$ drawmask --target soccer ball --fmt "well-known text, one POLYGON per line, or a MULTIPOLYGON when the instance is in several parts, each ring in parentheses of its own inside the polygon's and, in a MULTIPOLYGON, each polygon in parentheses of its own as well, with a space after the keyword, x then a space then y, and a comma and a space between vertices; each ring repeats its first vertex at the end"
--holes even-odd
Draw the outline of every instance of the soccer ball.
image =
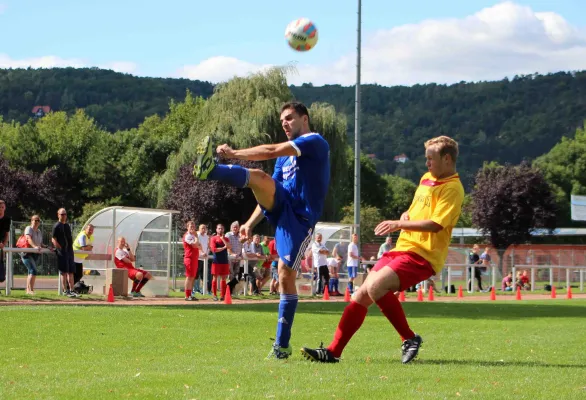
POLYGON ((287 26, 285 33, 285 37, 290 47, 297 51, 307 51, 312 49, 316 44, 318 40, 318 32, 315 24, 306 18, 301 18, 293 21, 287 26))

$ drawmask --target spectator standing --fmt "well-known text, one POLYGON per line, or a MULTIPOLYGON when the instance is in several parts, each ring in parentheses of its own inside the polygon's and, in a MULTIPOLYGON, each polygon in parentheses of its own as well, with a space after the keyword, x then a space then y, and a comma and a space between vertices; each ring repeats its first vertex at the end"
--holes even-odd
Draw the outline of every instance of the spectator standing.
POLYGON ((321 233, 317 233, 315 239, 314 243, 312 245, 312 253, 313 265, 318 274, 318 285, 317 294, 322 294, 324 291, 326 286, 329 285, 330 277, 329 271, 327 263, 327 259, 330 252, 327 248, 322 242, 323 237, 321 233))
POLYGON ((230 273, 230 266, 228 256, 228 249, 230 245, 230 241, 224 234, 224 227, 222 224, 218 224, 216 228, 216 235, 210 238, 210 247, 213 254, 212 271, 212 283, 213 301, 218 301, 217 292, 218 287, 217 280, 220 279, 221 292, 221 300, 223 301, 227 285, 226 280, 230 273))
POLYGON ((334 296, 343 296, 339 291, 339 277, 338 273, 339 269, 339 265, 341 262, 341 258, 328 257, 327 260, 327 265, 329 269, 330 276, 329 285, 329 289, 330 293, 334 296))
POLYGON ((192 221, 187 221, 186 226, 187 230, 183 237, 184 257, 185 274, 186 278, 184 286, 185 296, 185 301, 197 301, 197 299, 192 292, 192 290, 198 270, 199 255, 200 245, 195 227, 195 223, 192 221))
POLYGON ((5 215, 6 207, 5 201, 0 199, 0 282, 4 282, 6 278, 6 272, 4 260, 5 255, 3 250, 8 244, 9 235, 11 223, 11 218, 5 215))
POLYGON ((391 236, 387 236, 384 243, 379 247, 379 250, 377 254, 377 259, 378 259, 382 258, 383 254, 389 252, 392 248, 392 238, 391 236))
POLYGON ((279 291, 278 265, 278 254, 276 248, 276 239, 272 239, 269 243, 269 254, 271 258, 271 272, 270 295, 277 295, 279 291))
POLYGON ((230 269, 230 279, 229 286, 232 294, 234 294, 234 289, 237 283, 242 279, 243 273, 243 267, 241 267, 243 243, 247 240, 246 235, 240 235, 240 226, 238 221, 234 221, 230 226, 231 231, 226 234, 226 238, 228 238, 230 245, 228 246, 228 250, 230 269))
POLYGON ((468 282, 468 291, 471 292, 472 278, 472 270, 471 266, 474 265, 474 277, 478 282, 478 287, 480 291, 483 291, 482 284, 482 273, 481 268, 482 262, 478 254, 479 250, 479 246, 476 244, 474 244, 472 250, 468 256, 468 265, 469 263, 468 272, 469 279, 468 282))
POLYGON ((42 243, 42 232, 39 228, 41 221, 39 215, 33 215, 31 218, 31 225, 27 226, 24 233, 26 237, 29 247, 33 249, 37 249, 39 253, 21 253, 21 259, 23 263, 27 268, 28 271, 27 280, 26 294, 30 295, 34 295, 34 287, 37 274, 37 265, 41 250, 44 247, 42 243))
POLYGON ((260 275, 259 280, 257 283, 258 290, 258 294, 262 295, 262 289, 271 277, 271 266, 272 258, 270 252, 270 238, 265 235, 261 241, 261 245, 263 253, 263 262, 258 264, 258 268, 260 269, 260 275))
MULTIPOLYGON (((210 251, 209 244, 209 237, 207 233, 207 226, 203 224, 200 224, 199 229, 197 233, 198 241, 200 246, 197 275, 194 283, 193 292, 198 292, 203 295, 203 290, 201 289, 201 285, 203 281, 204 273, 204 261, 208 256, 210 251)), ((211 291, 211 264, 209 261, 207 264, 208 273, 207 292, 210 293, 211 291)))
MULTIPOLYGON (((88 224, 77 236, 73 243, 73 250, 93 251, 93 246, 94 236, 93 238, 94 227, 92 224, 88 224)), ((74 277, 74 284, 80 281, 83 275, 83 261, 87 258, 88 254, 74 254, 74 264, 75 268, 74 277)))
POLYGON ((52 242, 55 247, 57 256, 57 265, 61 275, 61 281, 64 293, 67 297, 80 297, 73 291, 74 281, 74 274, 75 270, 73 248, 73 242, 71 228, 67 221, 67 211, 63 208, 58 209, 58 222, 54 224, 52 231, 52 242))
POLYGON ((351 295, 354 291, 354 281, 357 276, 358 267, 360 263, 361 259, 359 254, 358 241, 358 234, 352 234, 352 240, 348 247, 348 259, 347 263, 348 269, 348 276, 349 280, 348 285, 351 295))

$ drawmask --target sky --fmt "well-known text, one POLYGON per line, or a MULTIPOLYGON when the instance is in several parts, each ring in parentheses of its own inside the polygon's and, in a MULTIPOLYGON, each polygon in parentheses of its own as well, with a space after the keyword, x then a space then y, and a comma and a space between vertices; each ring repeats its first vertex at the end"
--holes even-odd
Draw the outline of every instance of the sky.
MULTIPOLYGON (((357 0, 319 0, 290 4, 273 0, 219 0, 213 1, 191 0, 105 0, 97 1, 71 0, 34 1, 28 0, 0 0, 0 68, 81 67, 94 66, 142 76, 198 79, 215 83, 261 71, 271 66, 295 65, 296 71, 288 75, 289 84, 311 83, 315 85, 333 84, 352 85, 356 82, 357 0), (318 28, 319 40, 315 48, 308 52, 296 52, 288 47, 284 38, 285 28, 289 22, 300 17, 310 18, 318 28)), ((533 0, 517 1, 461 0, 362 0, 362 83, 374 83, 386 86, 495 80, 520 74, 543 73, 586 69, 586 0, 533 0)))

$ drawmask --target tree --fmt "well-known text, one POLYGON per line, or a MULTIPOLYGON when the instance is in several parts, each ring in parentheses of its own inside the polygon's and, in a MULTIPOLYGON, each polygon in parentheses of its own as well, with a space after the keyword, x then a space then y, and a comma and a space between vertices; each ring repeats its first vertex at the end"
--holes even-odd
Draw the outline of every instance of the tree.
MULTIPOLYGON (((361 205, 360 210, 360 241, 363 243, 370 243, 374 241, 375 237, 374 230, 377 225, 384 220, 380 209, 367 205, 361 205)), ((350 224, 354 224, 354 206, 353 203, 343 208, 343 217, 340 223, 350 224)))
POLYGON ((28 220, 32 214, 38 214, 44 217, 53 216, 57 209, 64 204, 64 195, 59 189, 57 172, 51 169, 39 174, 21 169, 12 168, 7 160, 0 154, 0 198, 6 201, 9 211, 9 213, 13 219, 23 219, 28 220))
POLYGON ((531 240, 531 233, 537 229, 553 230, 556 226, 556 209, 555 200, 550 187, 539 170, 533 168, 526 164, 514 166, 485 167, 478 172, 472 196, 474 206, 472 221, 489 240, 499 254, 501 272, 504 252, 510 245, 524 243, 531 240))
MULTIPOLYGON (((161 206, 168 203, 167 199, 181 169, 185 166, 193 163, 196 158, 195 153, 197 146, 205 136, 211 134, 216 143, 227 143, 236 148, 245 148, 262 144, 281 142, 286 139, 280 123, 280 109, 282 104, 293 99, 286 82, 286 69, 275 68, 263 73, 254 74, 246 78, 235 78, 218 86, 213 96, 208 99, 197 114, 188 135, 177 152, 169 157, 166 170, 157 180, 157 204, 161 206)), ((330 145, 331 174, 329 191, 321 220, 330 221, 338 220, 340 207, 338 194, 347 170, 344 157, 345 145, 345 117, 336 113, 333 107, 319 103, 314 105, 309 109, 312 130, 320 132, 330 145)), ((272 171, 273 161, 262 163, 264 171, 272 171)))
POLYGON ((572 224, 570 202, 572 194, 577 195, 586 195, 586 121, 584 125, 576 130, 574 138, 564 138, 557 144, 546 154, 536 159, 533 165, 541 170, 546 179, 551 186, 559 209, 558 218, 558 224, 572 224))
POLYGON ((408 210, 412 202, 417 186, 411 181, 395 175, 383 175, 383 178, 386 183, 386 190, 384 204, 382 212, 385 219, 398 220, 403 212, 408 210))
MULTIPOLYGON (((360 200, 361 204, 368 205, 381 209, 385 206, 385 196, 387 185, 386 181, 377 173, 374 161, 364 154, 360 155, 360 180, 361 184, 360 193, 360 200)), ((347 171, 344 180, 343 185, 336 194, 340 200, 341 204, 345 206, 352 202, 354 198, 354 149, 349 146, 345 146, 345 152, 347 171)))
MULTIPOLYGON (((233 221, 238 220, 243 224, 250 216, 257 204, 251 189, 240 189, 215 181, 198 181, 193 176, 193 164, 187 164, 181 168, 178 176, 174 182, 164 207, 180 211, 180 219, 184 222, 192 220, 198 224, 202 223, 211 226, 222 222, 226 227, 233 221)), ((260 163, 232 160, 236 164, 249 168, 260 168, 260 163)))

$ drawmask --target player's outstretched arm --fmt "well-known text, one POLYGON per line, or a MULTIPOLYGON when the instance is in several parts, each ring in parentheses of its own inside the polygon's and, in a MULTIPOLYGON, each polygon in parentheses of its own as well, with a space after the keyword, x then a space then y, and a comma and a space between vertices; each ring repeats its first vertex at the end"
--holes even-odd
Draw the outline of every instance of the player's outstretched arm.
POLYGON ((442 226, 431 220, 421 220, 417 221, 403 220, 387 220, 389 221, 384 221, 377 225, 375 229, 375 235, 384 235, 398 230, 402 230, 418 232, 429 232, 436 233, 442 230, 444 228, 442 226))
POLYGON ((236 159, 254 161, 264 161, 274 159, 285 156, 297 156, 298 154, 296 149, 288 142, 282 142, 284 143, 262 145, 246 149, 235 150, 226 144, 221 145, 217 147, 217 154, 222 157, 228 159, 236 159))

